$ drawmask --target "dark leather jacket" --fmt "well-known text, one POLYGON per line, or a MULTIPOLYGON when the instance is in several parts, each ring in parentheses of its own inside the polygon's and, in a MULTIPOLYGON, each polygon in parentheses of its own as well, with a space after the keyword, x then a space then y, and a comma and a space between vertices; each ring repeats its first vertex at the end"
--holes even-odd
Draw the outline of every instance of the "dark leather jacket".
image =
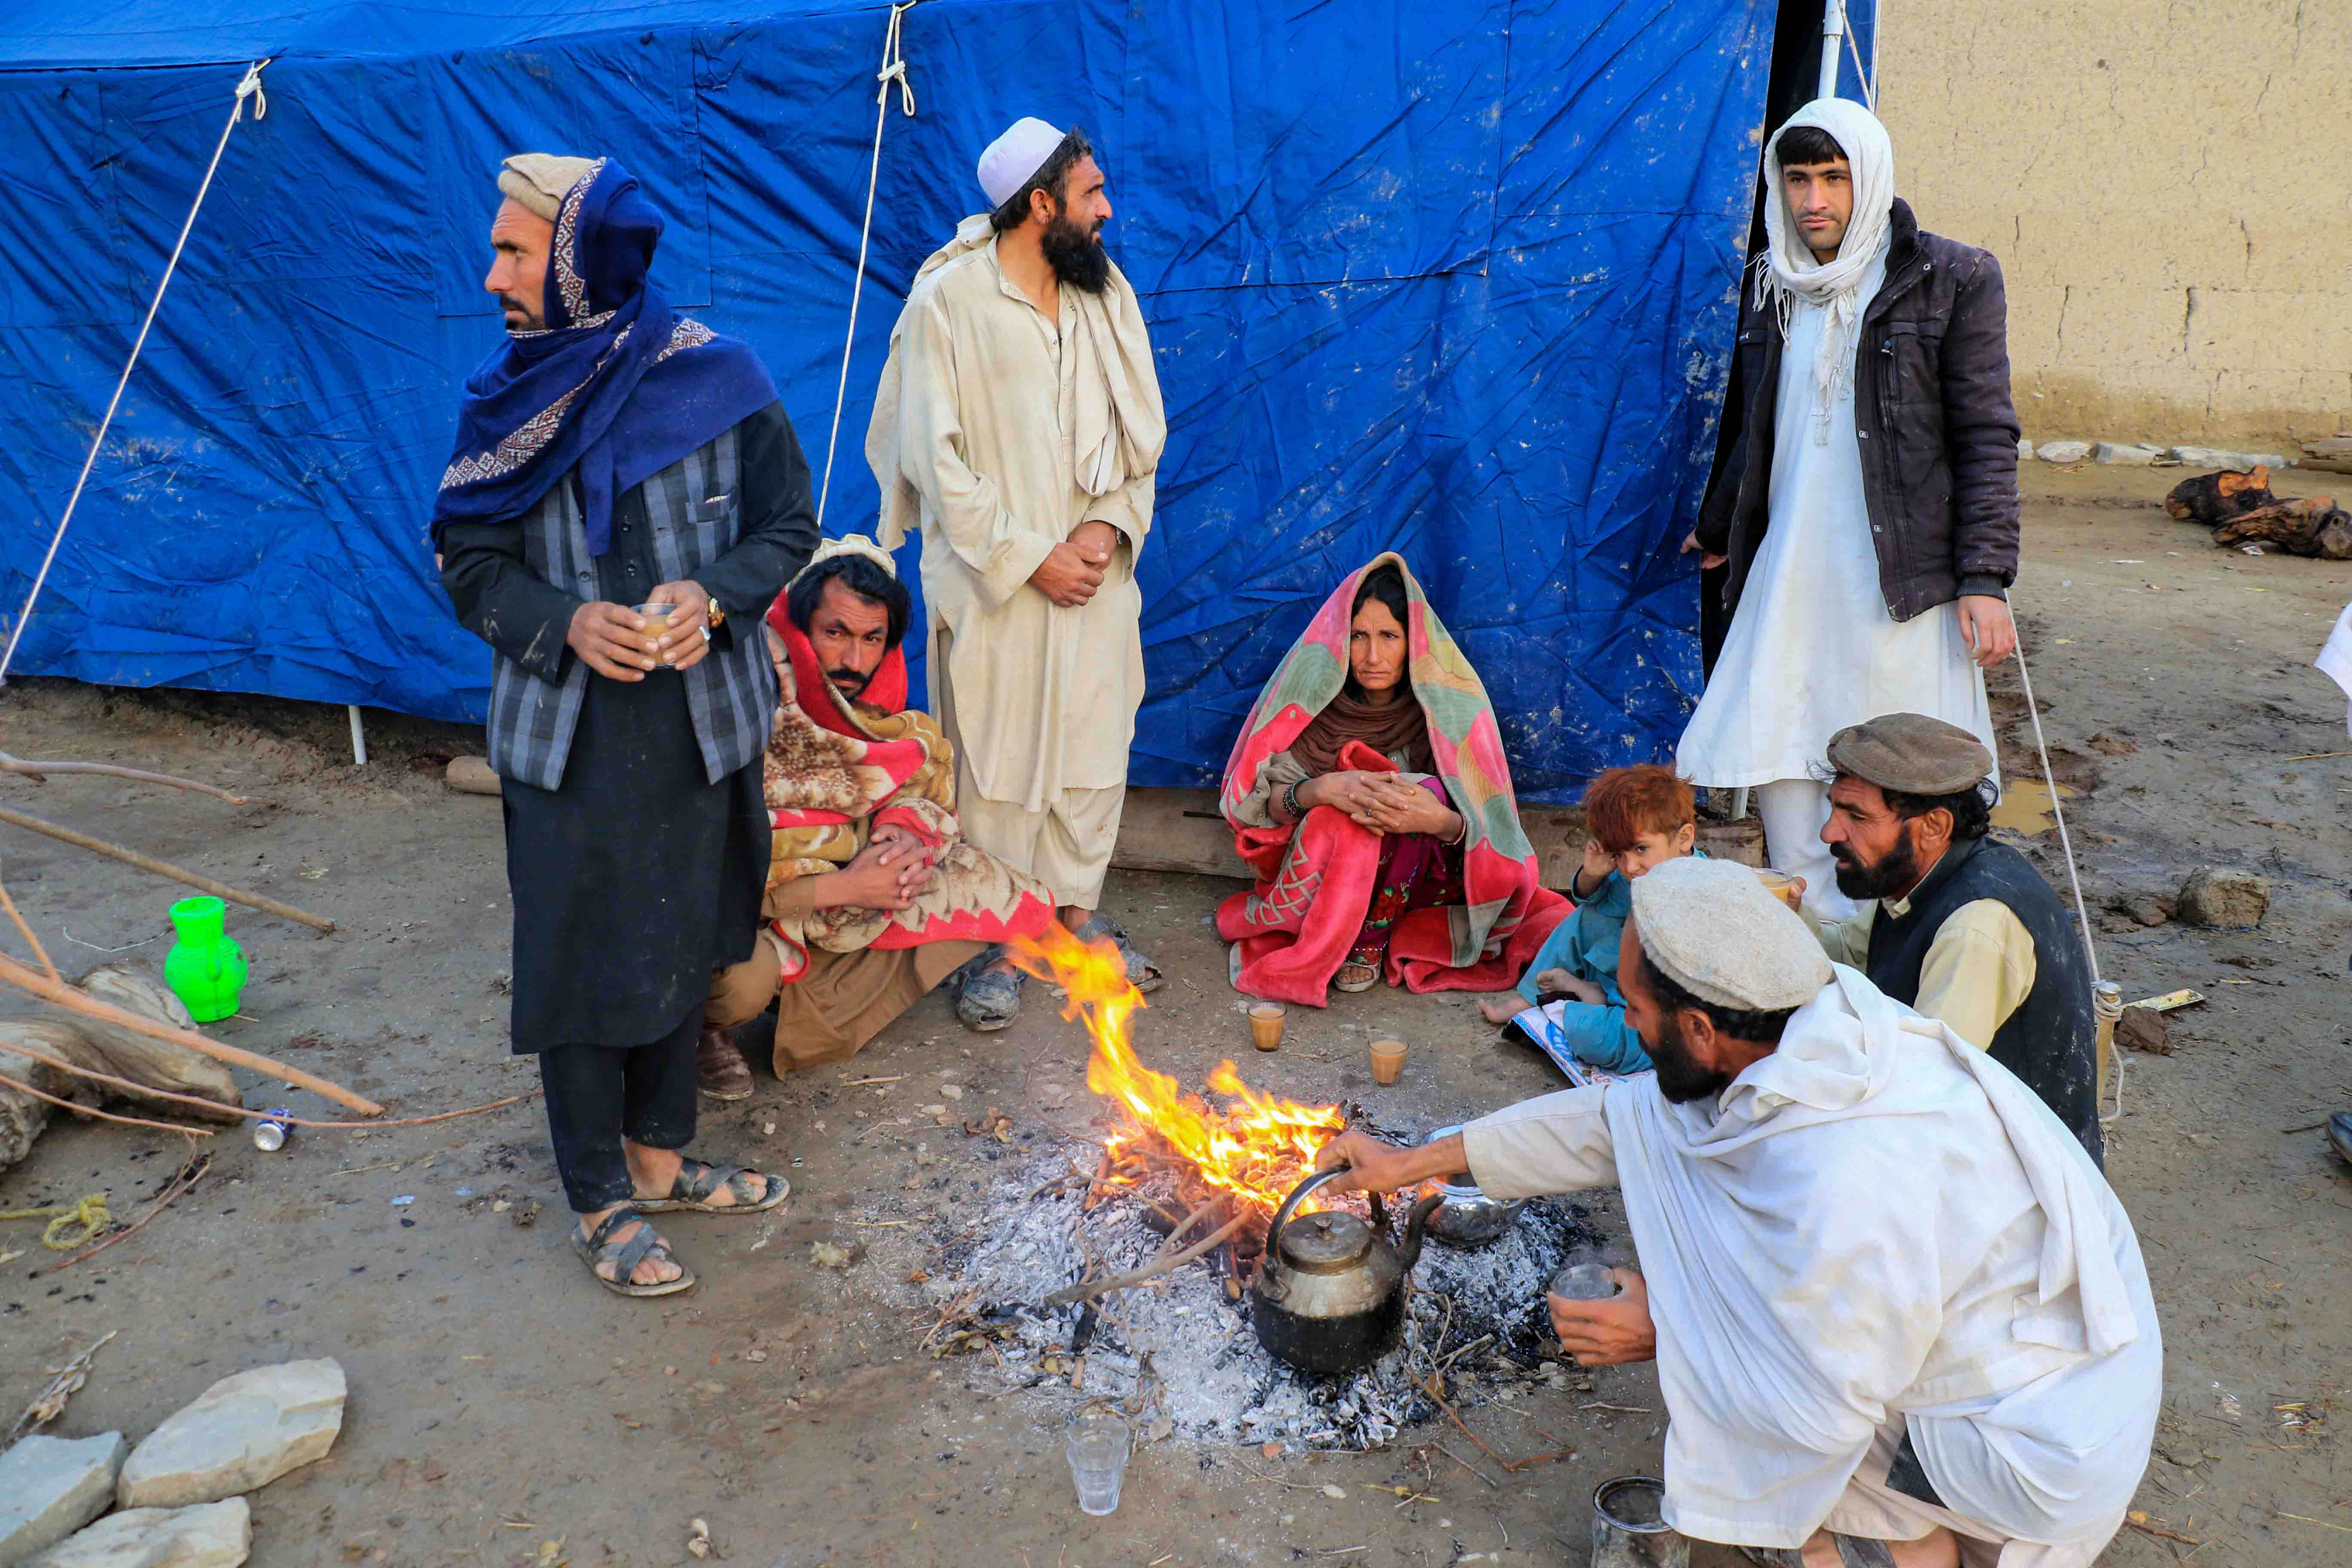
MULTIPOLYGON (((1996 258, 1986 251, 1921 231, 1906 202, 1895 200, 1885 281, 1864 311, 1857 358, 1855 414, 1865 495, 1885 603, 1898 623, 1965 595, 2001 595, 2017 573, 2020 531, 2016 479, 2020 427, 2011 401, 2003 279, 1996 258)), ((1744 279, 1742 313, 1724 416, 1735 434, 1723 443, 1694 528, 1705 550, 1730 557, 1724 611, 1734 609, 1767 530, 1782 341, 1774 310, 1755 305, 1753 279, 1744 279)))

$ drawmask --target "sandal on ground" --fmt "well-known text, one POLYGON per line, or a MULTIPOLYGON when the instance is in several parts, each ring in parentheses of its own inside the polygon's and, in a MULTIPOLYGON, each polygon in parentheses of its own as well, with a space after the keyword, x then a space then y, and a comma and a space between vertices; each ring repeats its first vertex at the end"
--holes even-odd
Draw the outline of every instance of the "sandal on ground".
POLYGON ((1025 975, 1018 970, 1000 971, 989 967, 998 959, 998 950, 992 948, 971 960, 954 974, 954 1008, 960 1022, 971 1031, 984 1033, 999 1031, 1008 1026, 1018 1015, 1025 975))
POLYGON ((575 1224, 570 1230, 571 1242, 595 1281, 609 1291, 631 1298, 652 1298, 681 1293, 693 1288, 698 1281, 649 1224, 644 1224, 625 1241, 613 1241, 613 1233, 641 1217, 637 1208, 625 1205, 617 1207, 583 1238, 575 1224), (635 1284, 632 1278, 638 1264, 647 1260, 677 1263, 682 1271, 676 1279, 650 1284, 635 1284), (600 1265, 609 1262, 614 1266, 614 1277, 608 1279, 597 1271, 600 1265))
POLYGON ((1156 963, 1133 945, 1127 930, 1097 911, 1072 933, 1081 942, 1092 942, 1108 939, 1116 942, 1127 966, 1127 978, 1139 993, 1149 994, 1159 989, 1165 980, 1156 963))
POLYGON ((2326 1129, 2327 1140, 2337 1155, 2348 1163, 2352 1163, 2352 1111, 2337 1111, 2330 1117, 2326 1129))
POLYGON ((1381 972, 1377 965, 1349 960, 1341 965, 1333 983, 1335 989, 1344 993, 1354 994, 1368 991, 1381 981, 1381 972))
POLYGON ((647 1214, 679 1211, 727 1215, 764 1212, 781 1205, 790 1195, 789 1182, 780 1176, 761 1173, 748 1167, 714 1165, 684 1156, 669 1194, 658 1198, 638 1197, 631 1201, 639 1212, 647 1214), (722 1206, 707 1201, 723 1186, 734 1194, 735 1202, 722 1206), (747 1177, 766 1183, 766 1194, 755 1200, 745 1184, 747 1177))

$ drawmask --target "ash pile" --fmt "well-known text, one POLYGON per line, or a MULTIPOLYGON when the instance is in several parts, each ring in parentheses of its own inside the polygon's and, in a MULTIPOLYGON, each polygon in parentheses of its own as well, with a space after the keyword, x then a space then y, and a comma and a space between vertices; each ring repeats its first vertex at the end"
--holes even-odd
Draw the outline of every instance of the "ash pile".
MULTIPOLYGON (((1252 1300, 1232 1250, 1220 1247, 1149 1282, 1108 1293, 1097 1302, 1053 1305, 1047 1299, 1083 1279, 1144 1269, 1172 1249, 1169 1215, 1191 1215, 1174 1177, 1161 1173, 1087 1206, 1091 1186, 1056 1152, 999 1182, 985 1205, 995 1219, 926 1285, 942 1311, 925 1346, 935 1354, 971 1354, 997 1363, 1011 1385, 1118 1401, 1152 1436, 1365 1450, 1437 1414, 1423 1385, 1454 1378, 1452 1404, 1480 1403, 1481 1384, 1533 1373, 1546 1350, 1556 1351, 1543 1301, 1545 1287, 1570 1247, 1597 1242, 1578 1205, 1532 1201, 1501 1237, 1475 1249, 1428 1240, 1409 1279, 1403 1331, 1397 1346, 1361 1372, 1320 1375, 1289 1366, 1262 1347, 1251 1324, 1252 1300)), ((1210 1234, 1205 1219, 1176 1239, 1195 1240, 1210 1234)), ((1403 1217, 1392 1215, 1391 1237, 1402 1237, 1403 1217)))

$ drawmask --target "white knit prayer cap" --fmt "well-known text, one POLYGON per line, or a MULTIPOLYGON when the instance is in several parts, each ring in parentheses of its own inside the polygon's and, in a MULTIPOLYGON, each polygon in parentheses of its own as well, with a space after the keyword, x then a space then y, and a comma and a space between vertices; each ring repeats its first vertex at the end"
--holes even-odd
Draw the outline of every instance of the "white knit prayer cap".
POLYGON ((1633 915, 1645 960, 1684 989, 1710 1004, 1732 1009, 1769 1012, 1802 1005, 1832 982, 1834 973, 1817 938, 1807 930, 1804 920, 1769 891, 1752 868, 1727 860, 1684 858, 1660 863, 1632 883, 1633 915))
POLYGON ((875 563, 888 575, 895 579, 898 574, 894 558, 870 537, 863 534, 850 534, 835 539, 823 540, 809 560, 787 584, 788 588, 824 563, 845 554, 860 555, 875 563))
POLYGON ((1034 177, 1063 142, 1066 132, 1039 119, 1026 116, 1017 121, 983 151, 977 166, 978 180, 992 209, 1002 206, 1034 177))

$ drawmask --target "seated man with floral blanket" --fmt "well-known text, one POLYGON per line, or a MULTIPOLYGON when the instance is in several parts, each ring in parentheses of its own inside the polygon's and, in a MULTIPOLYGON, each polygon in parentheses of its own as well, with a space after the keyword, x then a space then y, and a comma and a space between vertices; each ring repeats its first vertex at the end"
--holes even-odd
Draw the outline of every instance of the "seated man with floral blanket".
POLYGON ((1054 918, 1054 899, 1044 884, 964 842, 954 811, 953 750, 929 715, 907 709, 908 676, 901 646, 911 605, 888 554, 861 535, 824 542, 770 612, 767 629, 782 693, 763 765, 764 799, 772 821, 772 863, 763 900, 764 925, 751 957, 715 974, 698 1060, 701 1091, 721 1100, 748 1097, 752 1079, 731 1033, 776 1001, 773 1066, 781 1072, 850 1057, 942 979, 1001 940, 1040 934, 1054 918))

